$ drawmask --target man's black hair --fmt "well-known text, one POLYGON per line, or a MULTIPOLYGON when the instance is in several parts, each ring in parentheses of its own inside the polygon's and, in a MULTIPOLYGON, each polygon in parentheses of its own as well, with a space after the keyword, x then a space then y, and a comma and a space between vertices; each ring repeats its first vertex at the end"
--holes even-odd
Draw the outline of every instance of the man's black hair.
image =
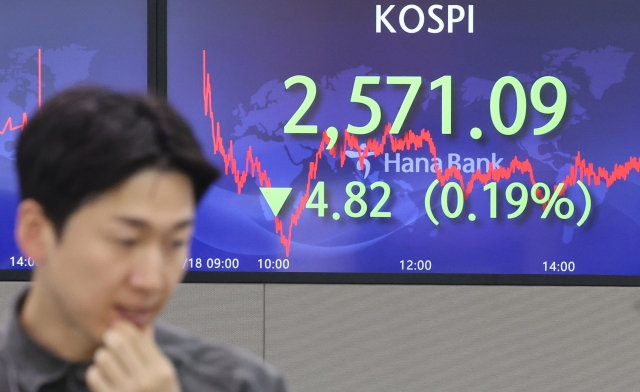
POLYGON ((176 170, 185 174, 192 180, 196 203, 200 200, 210 184, 218 177, 218 173, 202 154, 200 147, 187 123, 163 100, 135 95, 121 94, 105 88, 91 87, 67 89, 44 104, 28 123, 19 138, 16 159, 22 200, 33 199, 41 204, 46 215, 52 222, 60 236, 67 220, 81 205, 120 184, 143 169, 156 168, 163 170, 176 170))

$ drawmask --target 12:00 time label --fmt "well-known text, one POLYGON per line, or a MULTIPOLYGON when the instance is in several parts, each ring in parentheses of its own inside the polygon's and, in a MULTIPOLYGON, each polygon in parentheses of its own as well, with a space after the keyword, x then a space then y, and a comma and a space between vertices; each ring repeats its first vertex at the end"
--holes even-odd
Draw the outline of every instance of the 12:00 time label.
POLYGON ((429 272, 432 268, 432 260, 416 260, 418 261, 410 260, 400 260, 401 269, 404 271, 429 272))

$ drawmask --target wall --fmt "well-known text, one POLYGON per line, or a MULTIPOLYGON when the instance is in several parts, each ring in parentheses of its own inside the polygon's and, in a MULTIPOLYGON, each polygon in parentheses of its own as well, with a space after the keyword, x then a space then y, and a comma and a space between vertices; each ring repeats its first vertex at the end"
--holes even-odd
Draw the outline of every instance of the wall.
MULTIPOLYGON (((358 391, 569 391, 630 391, 640 383, 640 290, 633 288, 468 286, 360 286, 338 285, 230 285, 180 285, 163 318, 208 339, 241 346, 262 355, 286 374, 292 391, 303 392, 358 391)), ((4 311, 14 293, 22 283, 0 283, 0 310, 4 311)))

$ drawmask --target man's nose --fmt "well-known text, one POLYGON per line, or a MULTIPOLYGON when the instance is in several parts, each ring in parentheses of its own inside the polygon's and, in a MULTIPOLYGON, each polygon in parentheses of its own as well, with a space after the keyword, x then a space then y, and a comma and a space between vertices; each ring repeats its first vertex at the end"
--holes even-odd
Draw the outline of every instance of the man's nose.
POLYGON ((129 279, 129 284, 133 287, 139 290, 150 291, 158 290, 161 286, 162 282, 164 259, 163 247, 158 244, 150 244, 141 251, 133 264, 129 279))

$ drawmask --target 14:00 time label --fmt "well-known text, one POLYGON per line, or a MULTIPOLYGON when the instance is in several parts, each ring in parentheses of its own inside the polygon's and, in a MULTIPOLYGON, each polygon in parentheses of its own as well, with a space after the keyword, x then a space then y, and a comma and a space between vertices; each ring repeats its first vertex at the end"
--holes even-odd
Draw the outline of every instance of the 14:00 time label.
POLYGON ((558 262, 554 261, 550 262, 544 261, 543 264, 545 272, 575 272, 575 262, 571 261, 566 261, 558 262))

